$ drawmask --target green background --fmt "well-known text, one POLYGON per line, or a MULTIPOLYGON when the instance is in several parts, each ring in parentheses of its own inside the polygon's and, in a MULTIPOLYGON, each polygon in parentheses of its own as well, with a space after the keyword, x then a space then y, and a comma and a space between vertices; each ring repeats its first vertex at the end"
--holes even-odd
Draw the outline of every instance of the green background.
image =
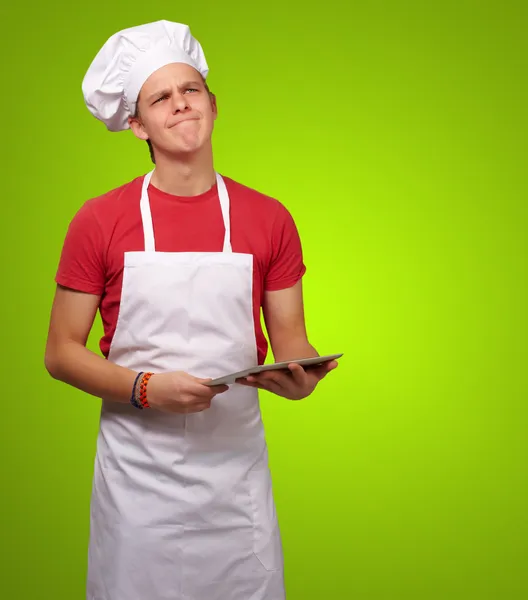
MULTIPOLYGON (((108 36, 123 28, 163 18, 188 23, 205 50, 220 111, 215 134, 216 169, 281 200, 293 213, 302 237, 308 271, 305 282, 307 321, 311 340, 321 353, 346 352, 338 368, 307 401, 296 403, 265 395, 262 399, 286 560, 288 600, 515 600, 528 597, 527 366, 527 130, 526 123, 527 11, 522 1, 364 2, 246 2, 207 0, 182 6, 170 1, 111 3, 94 0, 88 4, 14 3, 2 9, 2 237, 3 330, 2 483, 0 597, 12 600, 71 600, 84 598, 89 502, 99 402, 49 378, 42 362, 57 263, 67 225, 82 203, 151 169, 147 148, 129 133, 111 134, 84 107, 80 85, 88 65, 108 36)), ((89 343, 96 350, 101 331, 99 321, 89 343)))

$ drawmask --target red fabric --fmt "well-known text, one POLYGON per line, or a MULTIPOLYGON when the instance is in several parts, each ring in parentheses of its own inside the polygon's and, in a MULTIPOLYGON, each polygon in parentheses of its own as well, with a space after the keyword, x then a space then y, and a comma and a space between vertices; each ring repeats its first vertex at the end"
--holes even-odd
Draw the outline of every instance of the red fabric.
MULTIPOLYGON (((56 279, 57 284, 87 293, 101 295, 100 312, 104 328, 104 335, 100 341, 101 352, 107 358, 116 325, 121 295, 124 253, 128 251, 144 251, 144 241, 139 202, 143 177, 139 177, 128 183, 101 196, 88 200, 80 209, 70 223, 61 254, 56 279)), ((253 308, 259 364, 263 363, 267 354, 268 344, 261 327, 260 314, 264 292, 292 287, 305 273, 300 239, 293 218, 280 202, 232 180, 224 176, 231 203, 231 243, 234 252, 254 254, 253 308)), ((149 194, 157 250, 165 252, 222 251, 224 235, 224 229, 216 185, 204 194, 189 198, 170 195, 150 185, 149 194)))

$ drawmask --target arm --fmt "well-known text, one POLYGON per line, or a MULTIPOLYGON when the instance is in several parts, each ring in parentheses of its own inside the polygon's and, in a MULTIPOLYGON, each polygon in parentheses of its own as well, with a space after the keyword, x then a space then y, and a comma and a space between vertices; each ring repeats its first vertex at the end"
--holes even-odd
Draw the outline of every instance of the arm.
POLYGON ((52 377, 94 396, 124 403, 129 401, 136 374, 135 372, 110 362, 85 347, 99 304, 100 296, 76 291, 58 285, 53 302, 45 354, 45 366, 52 377))
MULTIPOLYGON (((56 280, 58 284, 52 308, 45 354, 45 366, 52 377, 94 396, 121 403, 129 403, 137 373, 127 368, 120 366, 89 350, 86 345, 100 301, 101 293, 105 286, 105 259, 108 243, 100 223, 95 215, 92 203, 87 202, 77 213, 70 224, 64 244, 56 280)), ((148 383, 148 399, 150 407, 169 412, 197 412, 209 407, 213 396, 226 390, 226 386, 211 387, 203 385, 204 381, 182 372, 156 374, 148 383)))
POLYGON ((314 347, 308 342, 305 321, 302 286, 302 280, 299 280, 294 286, 283 290, 265 292, 263 311, 266 327, 270 340, 271 347, 276 363, 294 359, 315 357, 319 355, 314 347))
MULTIPOLYGON (((309 343, 306 332, 302 292, 302 283, 300 279, 294 286, 283 290, 266 292, 263 309, 265 322, 276 363, 295 359, 315 357, 319 355, 313 346, 309 343)), ((289 365, 289 371, 267 371, 238 382, 242 384, 263 389, 289 399, 298 400, 307 397, 312 393, 319 382, 332 370, 339 366, 335 360, 319 366, 305 370, 299 365, 293 363, 289 365)))
POLYGON ((86 343, 98 309, 102 291, 105 285, 105 269, 104 258, 107 247, 106 237, 91 202, 87 202, 78 211, 70 222, 60 258, 56 280, 58 284, 52 306, 45 353, 45 366, 52 377, 96 397, 122 402, 129 402, 136 374, 130 370, 118 366, 86 348, 86 343))
MULTIPOLYGON (((108 361, 85 347, 99 304, 100 296, 76 291, 58 285, 52 308, 45 354, 45 366, 52 377, 94 396, 121 403, 129 403, 137 372, 108 361)), ((199 379, 185 373, 158 373, 149 384, 149 402, 152 408, 167 412, 189 413, 202 411, 210 407, 211 401, 214 396, 227 390, 227 386, 208 387, 202 384, 207 380, 199 379)))

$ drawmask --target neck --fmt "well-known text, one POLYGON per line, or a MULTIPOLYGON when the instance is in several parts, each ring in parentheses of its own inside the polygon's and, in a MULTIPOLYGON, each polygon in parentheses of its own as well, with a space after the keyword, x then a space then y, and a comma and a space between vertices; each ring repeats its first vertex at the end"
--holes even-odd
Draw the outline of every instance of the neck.
POLYGON ((180 157, 168 156, 160 152, 156 152, 156 165, 151 180, 152 185, 164 192, 174 195, 188 197, 200 195, 208 191, 216 182, 211 149, 205 147, 199 154, 180 157))

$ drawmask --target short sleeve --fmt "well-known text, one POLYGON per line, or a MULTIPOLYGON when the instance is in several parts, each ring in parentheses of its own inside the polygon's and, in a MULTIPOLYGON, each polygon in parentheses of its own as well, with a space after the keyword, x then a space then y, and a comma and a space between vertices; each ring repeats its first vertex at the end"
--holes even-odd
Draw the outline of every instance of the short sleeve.
POLYGON ((265 278, 265 291, 275 291, 291 287, 301 279, 306 271, 303 259, 302 246, 297 227, 291 213, 280 203, 273 226, 271 244, 271 256, 268 271, 265 278))
POLYGON ((90 202, 86 202, 79 210, 70 222, 63 245, 55 280, 60 285, 83 292, 99 295, 103 293, 105 285, 104 248, 103 234, 92 209, 90 202))

